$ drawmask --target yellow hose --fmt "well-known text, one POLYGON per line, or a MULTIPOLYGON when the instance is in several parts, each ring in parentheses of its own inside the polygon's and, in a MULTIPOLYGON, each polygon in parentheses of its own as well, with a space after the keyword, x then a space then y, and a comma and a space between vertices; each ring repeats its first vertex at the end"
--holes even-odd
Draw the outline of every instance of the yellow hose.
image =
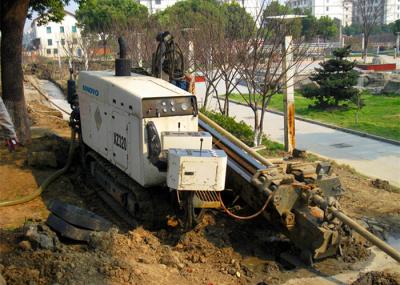
POLYGON ((58 170, 48 177, 40 186, 40 187, 30 194, 21 198, 13 200, 3 201, 0 202, 0 207, 2 207, 11 206, 28 202, 34 199, 40 195, 46 188, 60 176, 66 173, 71 165, 72 163, 74 151, 75 150, 74 143, 76 134, 75 130, 72 129, 71 134, 71 142, 69 147, 69 151, 66 165, 61 169, 58 170))

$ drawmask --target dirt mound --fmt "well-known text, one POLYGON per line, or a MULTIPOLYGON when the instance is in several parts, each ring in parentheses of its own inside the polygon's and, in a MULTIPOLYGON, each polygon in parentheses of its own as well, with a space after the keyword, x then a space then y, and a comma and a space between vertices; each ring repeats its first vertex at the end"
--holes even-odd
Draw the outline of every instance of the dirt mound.
POLYGON ((371 254, 371 252, 368 247, 369 247, 369 243, 359 235, 356 233, 354 233, 350 236, 348 236, 342 240, 341 244, 342 250, 342 260, 348 263, 353 263, 361 261, 363 261, 369 258, 371 254))
POLYGON ((383 272, 375 271, 372 271, 361 274, 360 275, 358 279, 351 284, 353 285, 399 285, 400 283, 400 274, 395 274, 383 272))

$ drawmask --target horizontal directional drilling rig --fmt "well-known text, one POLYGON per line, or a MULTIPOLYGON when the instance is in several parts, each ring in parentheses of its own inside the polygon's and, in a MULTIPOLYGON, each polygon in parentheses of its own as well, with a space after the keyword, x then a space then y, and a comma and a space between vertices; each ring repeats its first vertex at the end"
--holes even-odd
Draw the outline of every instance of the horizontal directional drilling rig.
POLYGON ((277 165, 273 164, 198 111, 196 97, 187 91, 193 89, 193 80, 184 73, 183 56, 170 33, 164 32, 157 37, 159 45, 153 57, 152 76, 132 72, 123 39, 119 38, 120 58, 116 59, 115 71, 80 71, 77 85, 69 81, 70 92, 68 98, 73 108, 71 125, 79 134, 82 159, 84 166, 102 188, 99 195, 113 207, 117 205, 130 215, 125 220, 132 218, 139 223, 166 218, 172 205, 177 205, 184 209, 184 220, 187 228, 192 227, 200 218, 205 208, 220 208, 233 217, 239 219, 248 219, 261 216, 280 229, 302 252, 302 256, 309 262, 340 253, 340 245, 345 233, 343 223, 355 230, 400 262, 400 254, 363 229, 340 211, 338 200, 343 191, 338 177, 332 174, 332 167, 328 164, 290 163, 277 165), (232 212, 224 203, 224 189, 230 189, 255 211, 253 215, 243 217, 232 212), (160 192, 168 198, 157 199, 160 192), (168 82, 164 80, 163 73, 168 76, 168 82))

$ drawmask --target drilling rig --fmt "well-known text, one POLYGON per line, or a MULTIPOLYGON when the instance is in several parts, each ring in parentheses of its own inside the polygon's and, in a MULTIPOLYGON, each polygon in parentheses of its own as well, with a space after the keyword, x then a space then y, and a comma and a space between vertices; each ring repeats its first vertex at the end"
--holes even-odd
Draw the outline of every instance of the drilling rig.
POLYGON ((105 201, 122 208, 136 221, 150 221, 158 215, 166 216, 162 203, 176 204, 184 209, 184 224, 188 229, 197 222, 206 208, 222 209, 229 215, 237 219, 248 219, 261 216, 284 233, 302 253, 303 260, 311 263, 315 260, 340 254, 340 244, 346 233, 345 225, 349 226, 400 262, 400 253, 374 236, 342 213, 338 202, 343 192, 339 178, 333 174, 330 163, 288 163, 283 166, 273 164, 198 111, 196 96, 189 92, 192 82, 185 75, 183 55, 170 33, 164 32, 157 35, 158 47, 153 56, 151 72, 133 73, 131 67, 131 61, 127 58, 124 40, 119 37, 119 57, 115 61, 115 71, 81 71, 76 86, 74 80, 69 82, 68 100, 72 106, 71 125, 80 134, 81 156, 86 169, 103 189, 101 196, 105 201), (230 210, 223 201, 225 189, 229 189, 255 211, 251 216, 240 216, 230 210), (160 191, 175 200, 154 198, 160 191))

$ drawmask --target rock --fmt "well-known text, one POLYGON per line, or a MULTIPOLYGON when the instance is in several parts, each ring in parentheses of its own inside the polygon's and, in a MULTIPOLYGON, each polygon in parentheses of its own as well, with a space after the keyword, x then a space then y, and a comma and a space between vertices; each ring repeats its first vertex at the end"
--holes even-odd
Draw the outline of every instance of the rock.
POLYGON ((57 166, 57 159, 55 153, 50 151, 41 151, 39 152, 32 152, 28 153, 28 157, 27 161, 29 166, 38 167, 40 168, 45 167, 49 167, 56 168, 57 166))
POLYGON ((64 275, 60 272, 57 272, 56 274, 56 278, 57 280, 61 280, 63 276, 64 275))
POLYGON ((51 231, 47 226, 35 224, 30 224, 27 228, 25 235, 31 243, 32 244, 34 248, 40 248, 45 249, 54 250, 60 246, 60 244, 56 235, 56 234, 51 231))
POLYGON ((138 262, 146 264, 150 264, 152 263, 151 261, 148 257, 142 256, 138 258, 138 262))
POLYGON ((164 254, 160 259, 160 263, 170 267, 174 267, 178 268, 178 264, 181 264, 179 257, 177 252, 169 252, 171 253, 164 254))
POLYGON ((198 263, 200 260, 199 256, 196 254, 192 254, 190 257, 190 261, 192 261, 192 263, 198 263))
POLYGON ((22 250, 27 251, 32 249, 32 247, 31 243, 27 240, 22 240, 24 241, 21 241, 18 245, 22 250))
POLYGON ((231 275, 235 275, 237 271, 236 270, 235 268, 231 267, 230 266, 227 270, 227 272, 231 275))
POLYGON ((375 188, 387 190, 391 190, 391 189, 390 185, 388 181, 379 179, 376 179, 371 181, 371 185, 375 187, 375 188))
POLYGON ((240 278, 241 276, 240 272, 238 270, 236 273, 236 277, 240 278))
POLYGON ((5 280, 1 274, 0 275, 0 285, 7 285, 6 281, 5 280))
POLYGON ((2 273, 4 269, 5 268, 3 264, 0 264, 0 273, 2 273))
POLYGON ((389 80, 385 85, 382 91, 382 93, 400 94, 400 80, 389 80))

